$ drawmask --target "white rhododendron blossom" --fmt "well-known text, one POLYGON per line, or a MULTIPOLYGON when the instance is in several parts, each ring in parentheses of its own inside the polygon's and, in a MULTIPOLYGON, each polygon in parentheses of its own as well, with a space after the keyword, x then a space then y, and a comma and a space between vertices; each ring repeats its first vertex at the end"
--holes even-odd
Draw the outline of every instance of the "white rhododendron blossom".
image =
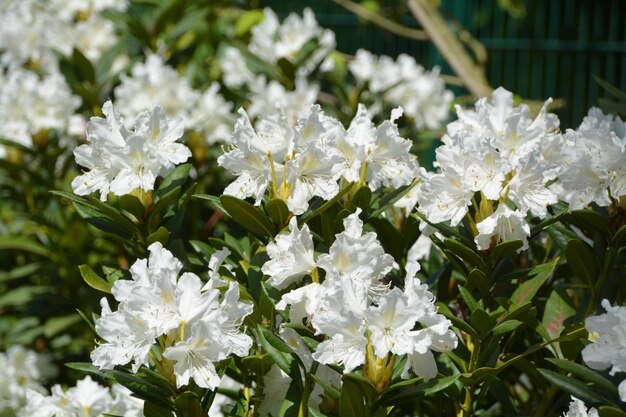
POLYGON ((292 12, 281 24, 273 10, 265 7, 263 21, 251 29, 252 38, 248 47, 249 51, 271 64, 276 64, 279 59, 284 58, 293 62, 306 43, 316 39, 317 48, 304 64, 297 69, 300 75, 307 75, 335 48, 335 36, 333 32, 319 26, 311 9, 305 7, 302 17, 292 12))
POLYGON ((45 394, 46 391, 43 385, 49 378, 53 377, 56 373, 50 362, 48 356, 40 354, 25 348, 20 345, 13 345, 5 352, 0 352, 0 415, 15 415, 29 403, 33 393, 45 394))
POLYGON ((145 61, 136 63, 131 70, 130 75, 122 75, 120 85, 113 90, 116 98, 116 107, 128 125, 147 109, 157 105, 162 108, 168 118, 182 118, 186 130, 196 132, 204 136, 209 144, 217 142, 228 142, 231 127, 234 119, 231 114, 232 104, 226 102, 219 92, 219 85, 215 82, 204 92, 194 90, 186 78, 178 74, 174 68, 166 64, 163 58, 156 54, 148 54, 145 61))
POLYGON ((593 407, 589 409, 585 406, 584 402, 572 396, 572 400, 569 404, 568 412, 562 417, 599 417, 598 411, 593 407))
MULTIPOLYGON (((252 339, 240 330, 244 318, 252 312, 252 304, 240 300, 238 283, 220 281, 216 286, 206 285, 193 273, 180 273, 183 265, 158 242, 149 246, 150 258, 137 260, 130 269, 132 280, 119 280, 113 285, 112 294, 119 303, 116 311, 111 310, 106 298, 102 298, 102 315, 96 322, 96 331, 103 340, 92 352, 91 357, 94 365, 102 369, 111 369, 115 366, 132 363, 132 368, 135 372, 143 365, 148 366, 151 362, 149 351, 157 341, 164 347, 163 357, 172 362, 177 387, 186 386, 191 379, 200 387, 215 389, 221 381, 214 365, 230 355, 246 356, 252 345, 252 339), (217 287, 223 283, 227 288, 223 295, 217 287)), ((215 261, 213 267, 218 268, 219 259, 215 261)))
POLYGON ((473 110, 463 109, 457 105, 458 120, 449 124, 441 147, 437 148, 435 165, 440 172, 424 174, 417 193, 418 209, 432 224, 449 221, 452 226, 457 226, 467 215, 474 230, 476 243, 479 249, 489 249, 493 244, 516 239, 522 240, 523 244, 519 251, 527 248, 527 238, 531 233, 526 218, 528 214, 542 218, 546 218, 548 206, 558 202, 556 188, 549 185, 561 175, 562 166, 555 156, 565 144, 559 132, 559 122, 557 116, 547 113, 546 109, 551 100, 547 101, 534 119, 530 118, 530 110, 527 105, 513 106, 513 94, 500 87, 493 92, 491 102, 484 98, 477 101, 473 110), (480 201, 475 200, 476 193, 480 196, 480 201))
POLYGON ((317 83, 310 83, 304 78, 297 78, 295 82, 295 90, 289 90, 282 84, 274 80, 267 82, 265 77, 261 76, 250 84, 251 95, 250 96, 250 104, 247 111, 252 118, 266 117, 270 117, 277 106, 281 107, 285 113, 287 121, 292 124, 296 124, 299 118, 305 116, 310 107, 316 103, 320 87, 317 83))
POLYGON ((393 105, 403 107, 406 115, 413 118, 415 126, 419 129, 439 129, 448 118, 450 104, 454 96, 452 92, 445 89, 445 84, 439 76, 439 68, 435 67, 432 72, 428 72, 421 66, 417 64, 414 58, 405 54, 400 54, 395 61, 387 56, 376 57, 368 51, 361 49, 356 52, 355 59, 349 63, 348 67, 359 83, 368 83, 368 90, 375 94, 382 94, 383 99, 393 105))
POLYGON ((559 192, 559 198, 568 203, 572 210, 581 209, 593 203, 603 206, 610 206, 613 200, 617 200, 622 196, 626 195, 626 123, 616 116, 603 114, 599 108, 591 108, 581 124, 576 130, 569 130, 565 133, 566 143, 564 147, 566 157, 564 163, 565 167, 556 185, 559 192))
POLYGON ((158 176, 165 176, 178 164, 185 162, 191 155, 190 150, 184 145, 176 141, 183 136, 183 125, 181 119, 168 121, 162 109, 158 107, 149 112, 141 113, 132 127, 128 130, 116 113, 112 104, 109 100, 103 107, 103 112, 106 118, 92 117, 87 128, 87 143, 77 147, 74 151, 77 164, 90 170, 72 180, 72 188, 77 195, 85 195, 98 191, 102 201, 105 201, 109 192, 118 195, 128 194, 137 188, 147 192, 153 190, 155 181, 158 176))
POLYGON ((358 208, 355 213, 344 219, 344 232, 338 234, 328 253, 320 255, 317 265, 326 271, 325 280, 320 284, 315 282, 287 293, 277 305, 277 309, 288 309, 291 323, 301 324, 304 319, 318 334, 327 337, 313 352, 313 358, 322 364, 343 366, 345 374, 362 365, 377 366, 371 361, 383 361, 389 354, 398 356, 407 355, 408 359, 403 377, 408 378, 409 369, 426 379, 433 378, 438 372, 432 351, 448 351, 457 346, 456 336, 450 329, 451 323, 435 311, 434 296, 428 291, 428 287, 415 277, 420 265, 414 263, 407 265, 407 275, 404 281, 404 290, 397 287, 391 289, 383 281, 394 265, 393 258, 385 253, 373 232, 362 234, 363 223, 358 217, 361 212, 358 208))
MULTIPOLYGON (((41 77, 34 72, 15 67, 0 79, 0 137, 10 140, 27 147, 33 147, 33 137, 39 134, 46 134, 46 130, 55 130, 61 134, 67 133, 74 115, 80 104, 80 99, 72 93, 63 76, 57 71, 53 71, 41 77)), ((6 149, 0 144, 0 157, 4 156, 6 149)))
POLYGON ((131 391, 124 387, 117 384, 110 388, 99 385, 88 376, 77 382, 75 386, 65 390, 59 385, 54 385, 51 389, 51 395, 45 395, 39 392, 31 392, 28 403, 20 415, 24 417, 75 417, 111 415, 118 415, 128 417, 143 417, 143 401, 131 396, 131 391))
MULTIPOLYGON (((607 312, 600 315, 588 317, 585 321, 585 326, 593 342, 585 347, 582 352, 582 356, 584 361, 590 368, 600 370, 610 368, 610 374, 613 375, 626 372, 626 307, 622 306, 611 306, 608 300, 602 300, 602 306, 607 312)), ((619 394, 622 401, 626 402, 626 378, 618 386, 619 394)))
POLYGON ((410 184, 416 177, 418 170, 416 159, 409 151, 412 142, 401 137, 393 120, 401 114, 400 110, 392 111, 392 118, 376 128, 366 114, 366 108, 362 106, 347 130, 335 119, 325 115, 319 105, 312 105, 293 127, 280 107, 277 114, 260 120, 254 129, 246 113, 242 108, 232 138, 232 147, 223 155, 218 158, 218 163, 238 177, 223 193, 240 198, 254 197, 257 206, 268 189, 271 198, 283 198, 292 214, 301 214, 305 212, 311 199, 316 196, 328 200, 339 192, 339 178, 366 184, 373 190, 383 187, 397 187, 410 184))

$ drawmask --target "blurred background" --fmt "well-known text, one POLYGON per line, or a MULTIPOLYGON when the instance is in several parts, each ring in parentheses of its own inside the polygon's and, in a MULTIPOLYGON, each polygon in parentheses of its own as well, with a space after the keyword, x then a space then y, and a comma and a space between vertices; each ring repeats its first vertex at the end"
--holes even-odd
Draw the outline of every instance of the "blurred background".
MULTIPOLYGON (((564 106, 556 111, 563 127, 577 127, 590 106, 599 105, 598 98, 603 96, 602 89, 592 76, 597 76, 626 92, 626 0, 440 0, 440 9, 443 16, 459 25, 452 30, 466 31, 486 49, 486 60, 483 64, 488 81, 493 87, 502 86, 526 99, 542 101, 549 97, 564 99, 564 106)), ((305 4, 314 10, 320 25, 333 30, 337 36, 337 49, 348 54, 354 53, 360 46, 367 45, 372 53, 388 55, 394 57, 401 53, 412 55, 425 67, 440 66, 443 74, 453 74, 436 47, 429 40, 419 41, 394 34, 353 14, 333 0, 287 1, 281 0, 263 0, 258 2, 260 7, 271 7, 282 17, 293 11, 300 12, 305 4)), ((408 9, 405 1, 391 0, 365 0, 357 4, 408 27, 419 28, 418 23, 408 9)), ((453 88, 456 96, 466 93, 462 88, 453 88)))

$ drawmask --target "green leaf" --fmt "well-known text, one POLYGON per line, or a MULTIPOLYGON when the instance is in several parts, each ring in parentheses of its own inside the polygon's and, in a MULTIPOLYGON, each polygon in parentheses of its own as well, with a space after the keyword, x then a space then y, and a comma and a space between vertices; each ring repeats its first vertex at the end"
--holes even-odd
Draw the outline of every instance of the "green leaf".
POLYGON ((493 326, 493 320, 487 312, 480 308, 476 308, 472 313, 470 317, 470 322, 473 328, 477 330, 481 339, 484 339, 488 333, 492 330, 493 326))
POLYGON ((568 241, 565 253, 569 266, 574 274, 585 283, 591 287, 593 287, 597 279, 600 270, 599 261, 593 249, 583 242, 576 239, 568 241))
POLYGON ((444 240, 444 244, 446 248, 466 262, 471 266, 479 269, 482 271, 486 271, 488 270, 487 266, 481 256, 472 248, 467 246, 460 242, 453 239, 448 238, 444 240))
POLYGON ((157 201, 171 191, 178 187, 182 187, 189 177, 189 173, 192 167, 190 163, 180 165, 176 166, 172 172, 164 179, 157 189, 154 194, 154 201, 156 205, 157 201))
POLYGON ((247 202, 228 195, 222 195, 220 198, 222 205, 233 220, 241 225, 248 230, 258 235, 271 237, 274 236, 274 228, 273 226, 265 214, 258 208, 247 202))
POLYGON ((546 358, 547 361, 552 363, 560 368, 577 376, 588 382, 593 383, 613 393, 617 394, 618 392, 617 388, 614 383, 595 372, 586 366, 563 359, 555 358, 546 358))
POLYGON ((50 251, 44 246, 29 239, 21 237, 9 236, 0 237, 0 250, 16 250, 28 252, 49 258, 52 256, 50 251))
POLYGON ((584 210, 575 210, 571 212, 571 215, 589 225, 591 230, 597 231, 601 232, 604 236, 610 237, 612 233, 611 232, 611 226, 608 219, 604 216, 593 210, 586 209, 584 210))
POLYGON ((418 184, 419 180, 414 180, 411 184, 397 188, 392 191, 384 196, 375 204, 371 207, 372 211, 367 219, 376 218, 411 190, 415 186, 418 184))
POLYGON ((562 288, 556 288, 551 293, 547 301, 542 321, 542 325, 552 340, 558 337, 565 326, 565 321, 574 315, 576 311, 569 297, 562 288))
POLYGON ((389 253, 398 262, 402 260, 404 256, 404 248, 402 235, 390 222, 385 219, 379 218, 372 218, 367 221, 375 228, 378 238, 386 253, 389 253))
POLYGON ((549 382, 565 392, 581 400, 586 403, 597 404, 605 404, 610 403, 610 401, 596 393, 587 385, 571 377, 554 372, 547 369, 540 368, 536 370, 549 382))
POLYGON ((510 333, 522 324, 522 322, 517 320, 508 320, 501 323, 494 327, 493 331, 493 335, 496 336, 501 336, 510 333))
POLYGON ((144 401, 143 414, 146 417, 173 417, 173 413, 169 410, 153 403, 149 401, 144 401))
POLYGON ((369 187, 365 186, 360 186, 352 196, 350 199, 349 204, 350 210, 353 211, 357 208, 361 208, 365 213, 369 208, 369 206, 372 195, 372 192, 369 187))
POLYGON ((82 372, 89 374, 97 375, 102 376, 103 372, 89 362, 72 362, 64 364, 66 367, 82 372))
POLYGON ((138 198, 132 195, 123 195, 119 200, 120 207, 133 215, 136 219, 142 219, 145 213, 145 208, 141 202, 138 198))
POLYGON ((80 50, 74 48, 72 56, 72 62, 80 77, 81 77, 81 81, 86 81, 94 85, 96 81, 95 75, 95 71, 90 61, 84 56, 80 50))
POLYGON ((257 329, 257 334, 260 342, 263 348, 270 356, 276 365, 280 367, 285 373, 289 374, 292 372, 295 362, 290 353, 292 352, 286 344, 276 336, 272 334, 269 330, 258 324, 257 329), (269 343, 270 339, 274 343, 269 343), (283 342, 281 344, 277 341, 283 342), (276 347, 277 345, 280 349, 276 347))
POLYGON ((186 391, 181 394, 175 401, 175 405, 177 410, 182 416, 189 417, 205 417, 206 413, 203 412, 200 400, 196 394, 190 391, 186 391))
POLYGON ((618 230, 613 237, 613 244, 618 248, 626 244, 626 224, 619 229, 618 230))
POLYGON ((617 99, 622 102, 626 102, 626 93, 621 90, 617 87, 613 85, 605 80, 595 75, 591 75, 594 79, 600 86, 604 90, 611 95, 617 99))
POLYGON ((97 334, 93 321, 88 318, 84 312, 79 309, 76 309, 76 310, 82 319, 87 323, 94 333, 95 334, 97 334))
POLYGON ((319 45, 319 42, 317 38, 315 38, 308 41, 303 45, 299 49, 294 60, 294 64, 297 69, 310 58, 317 49, 319 45))
POLYGON ((263 11, 256 9, 247 11, 240 16, 237 20, 235 24, 235 31, 234 33, 236 37, 240 37, 245 34, 249 32, 252 27, 263 21, 264 17, 263 11))
POLYGON ((371 405, 376 399, 378 395, 375 388, 369 380, 360 375, 354 373, 350 373, 344 375, 342 379, 344 386, 347 380, 349 380, 358 386, 362 396, 366 399, 366 403, 371 405))
POLYGON ((472 295, 466 288, 459 284, 458 289, 460 294, 463 299, 470 310, 472 312, 478 308, 478 304, 475 299, 472 295))
POLYGON ((600 417, 626 417, 626 412, 619 409, 615 407, 609 406, 603 405, 605 406, 599 406, 597 409, 600 417))
POLYGON ((279 199, 272 199, 265 205, 265 209, 267 213, 279 230, 286 226, 288 221, 289 215, 289 210, 286 204, 283 200, 279 199))
POLYGON ((454 375, 443 377, 439 377, 412 387, 403 387, 399 390, 391 390, 383 396, 380 401, 381 405, 386 407, 391 406, 395 406, 404 403, 413 401, 424 396, 430 396, 447 388, 454 384, 459 378, 461 374, 454 374, 454 375), (401 391, 397 393, 394 391, 401 391))
POLYGON ((209 201, 214 207, 215 208, 225 213, 226 213, 226 211, 223 207, 221 203, 220 198, 216 196, 205 194, 195 194, 191 197, 209 201))
POLYGON ((517 240, 507 241, 499 244, 492 249, 490 257, 492 263, 494 264, 503 258, 514 253, 523 246, 523 242, 519 239, 517 240))
POLYGON ((340 391, 336 388, 325 381, 312 374, 311 377, 324 391, 325 394, 331 398, 337 401, 340 397, 340 391))
POLYGON ((473 291, 474 289, 478 289, 482 297, 486 298, 490 297, 490 285, 486 276, 481 270, 475 268, 470 271, 467 277, 467 281, 465 286, 468 291, 473 291))
POLYGON ((59 317, 51 317, 47 319, 44 325, 44 335, 49 338, 51 338, 75 324, 81 320, 80 316, 73 314, 65 316, 59 317))
POLYGON ((161 226, 154 232, 147 237, 146 242, 148 246, 157 241, 163 244, 164 245, 166 245, 169 239, 170 233, 165 227, 161 226))
POLYGON ((364 417, 369 416, 369 411, 366 406, 366 399, 360 387, 360 385, 353 380, 344 376, 342 388, 339 403, 339 417, 364 417))
POLYGON ((95 289, 106 293, 111 294, 112 284, 105 280, 96 273, 87 265, 83 263, 79 268, 80 273, 84 281, 91 287, 95 289))
POLYGON ((553 261, 536 266, 529 272, 529 276, 535 275, 535 277, 524 282, 516 289, 511 297, 511 300, 513 307, 517 307, 530 301, 534 298, 539 289, 551 276, 559 260, 558 256, 553 261))
POLYGON ((298 221, 298 225, 301 226, 305 223, 324 212, 334 205, 338 201, 348 192, 349 192, 355 183, 349 183, 342 189, 331 199, 325 202, 319 207, 315 208, 311 205, 309 209, 304 213, 298 221), (306 214, 309 210, 311 212, 306 214))

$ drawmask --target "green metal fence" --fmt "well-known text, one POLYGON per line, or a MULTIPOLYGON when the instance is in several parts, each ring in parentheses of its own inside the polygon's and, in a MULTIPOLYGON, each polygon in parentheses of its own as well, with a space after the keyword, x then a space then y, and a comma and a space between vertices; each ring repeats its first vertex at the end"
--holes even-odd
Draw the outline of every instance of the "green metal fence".
MULTIPOLYGON (((529 99, 543 100, 549 96, 566 100, 568 106, 558 112, 563 127, 577 126, 589 107, 597 104, 597 97, 603 94, 591 75, 596 75, 626 91, 626 0, 526 0, 526 18, 515 19, 500 8, 497 0, 441 0, 441 8, 446 16, 457 21, 486 47, 489 57, 486 68, 487 78, 494 87, 501 85, 529 99)), ((338 49, 350 54, 362 46, 375 53, 395 56, 404 52, 412 55, 426 67, 441 66, 444 73, 452 73, 432 44, 399 37, 360 20, 329 0, 264 0, 261 4, 270 6, 280 15, 310 7, 314 10, 321 25, 334 30, 337 35, 338 49)), ((408 13, 398 19, 405 25, 417 27, 417 22, 408 13)))

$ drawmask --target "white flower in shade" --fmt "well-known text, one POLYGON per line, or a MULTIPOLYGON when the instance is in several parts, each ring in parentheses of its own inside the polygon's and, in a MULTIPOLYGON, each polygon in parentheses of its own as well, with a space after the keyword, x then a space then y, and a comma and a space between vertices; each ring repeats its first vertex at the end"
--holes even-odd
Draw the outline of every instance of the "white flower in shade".
POLYGON ((571 397, 572 400, 569 405, 568 412, 562 417, 599 417, 598 411, 594 408, 587 409, 584 403, 580 400, 574 397, 571 397))
POLYGON ((256 76, 250 71, 242 54, 237 48, 231 47, 225 47, 219 61, 222 72, 223 80, 225 85, 230 88, 238 88, 247 84, 251 85, 256 80, 256 76))
POLYGON ((310 273, 316 266, 314 258, 314 248, 312 238, 308 227, 305 223, 300 230, 298 229, 295 215, 290 221, 289 226, 289 232, 284 232, 277 235, 274 240, 267 245, 267 252, 270 258, 262 267, 262 272, 270 277, 266 282, 271 285, 279 289, 283 289, 296 282, 300 281, 305 275, 310 273))
POLYGON ((264 8, 264 20, 251 29, 252 36, 249 47, 250 52, 274 65, 279 59, 284 58, 293 62, 298 53, 307 42, 317 38, 318 45, 317 49, 305 63, 298 68, 298 74, 307 76, 322 61, 335 46, 335 37, 333 32, 319 26, 312 11, 308 8, 303 9, 303 18, 292 12, 281 25, 276 15, 270 8, 264 8))
POLYGON ((396 61, 387 56, 376 57, 366 50, 361 49, 356 52, 355 59, 349 63, 348 67, 350 71, 360 83, 368 83, 368 88, 372 93, 381 94, 384 100, 394 105, 403 107, 407 116, 412 117, 415 125, 419 129, 438 129, 448 117, 450 104, 453 98, 453 93, 445 88, 445 84, 439 77, 439 68, 435 67, 432 72, 428 72, 424 68, 417 64, 414 58, 404 54, 399 55, 396 61))
POLYGON ((0 352, 0 415, 14 415, 13 412, 17 412, 29 403, 31 398, 35 394, 43 395, 46 391, 42 384, 55 375, 56 371, 52 366, 47 355, 39 354, 20 345, 14 345, 4 352, 0 352))
POLYGON ((582 209, 593 202, 601 206, 607 206, 611 204, 611 198, 616 199, 626 194, 625 182, 626 147, 626 125, 620 118, 610 115, 606 115, 596 108, 591 108, 581 124, 575 131, 569 129, 565 135, 567 142, 565 147, 567 158, 563 172, 559 176, 559 181, 556 185, 559 192, 559 199, 568 202, 571 210, 582 209))
POLYGON ((359 218, 362 209, 358 208, 354 213, 343 219, 344 231, 336 235, 335 240, 329 249, 329 253, 322 255, 318 258, 318 265, 328 273, 327 280, 332 278, 332 276, 347 277, 353 280, 358 279, 374 287, 381 286, 380 280, 393 269, 394 262, 393 257, 385 253, 374 232, 363 233, 363 223, 359 218))
POLYGON ((191 112, 187 129, 202 133, 206 138, 209 145, 217 143, 230 143, 231 127, 235 119, 231 113, 232 107, 232 103, 226 101, 219 93, 219 84, 213 82, 208 89, 204 91, 191 112))
POLYGON ((73 191, 79 195, 85 195, 99 190, 101 200, 105 201, 109 192, 119 195, 127 194, 137 188, 147 191, 152 191, 157 176, 166 176, 174 166, 187 160, 192 153, 185 145, 175 142, 183 135, 183 125, 180 119, 168 122, 162 110, 157 106, 150 112, 140 114, 133 129, 129 130, 123 125, 115 113, 111 101, 104 103, 103 109, 106 119, 91 117, 87 131, 87 139, 89 143, 78 147, 73 151, 78 164, 90 170, 72 181, 73 191))
POLYGON ((145 60, 137 63, 132 67, 130 75, 122 75, 120 85, 115 88, 114 93, 116 100, 116 107, 127 123, 131 123, 143 112, 156 106, 161 107, 168 118, 180 117, 188 123, 190 114, 196 107, 200 96, 199 92, 193 90, 186 79, 182 77, 171 67, 165 63, 163 58, 156 54, 148 54, 145 60))
POLYGON ((97 62, 105 52, 116 44, 118 40, 115 31, 115 27, 112 21, 106 19, 97 13, 93 13, 85 20, 79 21, 75 24, 73 38, 74 38, 75 48, 79 49, 83 54, 87 58, 92 62, 97 62))
MULTIPOLYGON (((41 77, 34 72, 15 67, 9 70, 0 80, 0 137, 10 140, 27 147, 33 147, 33 136, 39 133, 44 133, 50 129, 55 130, 61 135, 66 134, 73 116, 80 104, 80 99, 73 95, 63 76, 56 70, 52 70, 41 77)), ((0 156, 4 155, 4 147, 0 145, 0 156)))
MULTIPOLYGON (((592 369, 602 370, 610 367, 610 375, 622 372, 626 372, 626 329, 626 307, 620 306, 611 306, 608 300, 602 300, 602 306, 607 312, 600 315, 588 317, 585 321, 585 326, 589 333, 590 339, 594 342, 584 347, 582 352, 582 356, 585 363, 592 369)), ((618 388, 621 400, 626 402, 626 378, 620 383, 618 388)))
POLYGON ((263 77, 258 77, 250 86, 251 93, 248 111, 251 117, 266 117, 274 113, 276 107, 280 107, 285 113, 286 117, 290 124, 294 124, 309 110, 310 106, 316 102, 320 87, 315 83, 310 83, 304 78, 297 78, 295 81, 295 90, 288 90, 285 86, 274 80, 268 81, 263 77))
POLYGON ((27 405, 18 416, 23 417, 75 417, 109 415, 123 415, 127 417, 143 417, 143 401, 131 396, 131 391, 117 384, 110 388, 99 385, 88 376, 78 381, 76 385, 64 391, 60 385, 52 386, 50 395, 43 395, 37 392, 30 392, 31 396, 27 405))
POLYGON ((478 248, 482 250, 490 249, 493 241, 496 244, 519 239, 523 241, 523 246, 517 252, 528 248, 528 243, 527 238, 530 234, 530 227, 521 211, 510 209, 506 204, 501 203, 493 214, 476 224, 478 234, 475 238, 475 242, 478 248))

